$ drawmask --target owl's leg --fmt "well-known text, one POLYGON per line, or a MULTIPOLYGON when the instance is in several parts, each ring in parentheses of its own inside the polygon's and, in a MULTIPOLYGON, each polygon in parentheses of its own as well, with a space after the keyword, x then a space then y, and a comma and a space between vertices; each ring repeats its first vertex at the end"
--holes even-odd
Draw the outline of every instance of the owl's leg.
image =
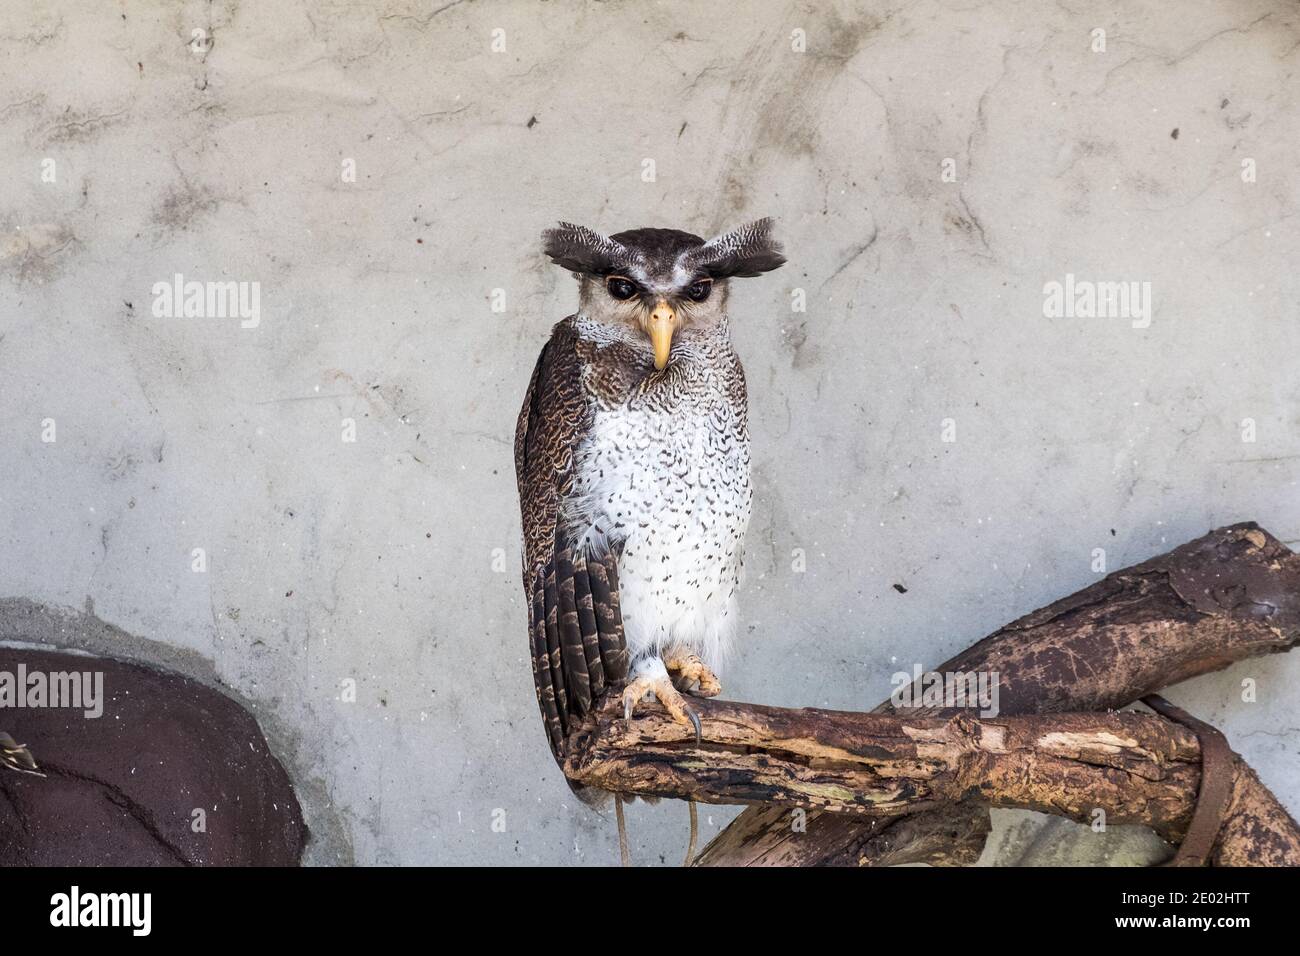
POLYGON ((662 659, 655 657, 645 659, 634 668, 634 679, 629 682, 623 693, 624 714, 626 720, 631 721, 636 703, 648 696, 654 696, 677 722, 692 725, 695 732, 696 744, 701 741, 702 727, 698 716, 674 685, 662 659))
POLYGON ((721 693, 721 686, 717 677, 698 655, 683 650, 673 649, 665 655, 664 662, 668 671, 676 673, 675 684, 679 689, 698 696, 709 698, 717 696, 721 693))

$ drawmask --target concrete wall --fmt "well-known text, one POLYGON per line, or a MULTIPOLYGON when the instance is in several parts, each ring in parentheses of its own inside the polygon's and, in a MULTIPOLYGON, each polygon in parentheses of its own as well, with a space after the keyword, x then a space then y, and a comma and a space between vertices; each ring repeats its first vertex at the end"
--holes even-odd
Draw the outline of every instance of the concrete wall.
MULTIPOLYGON (((1300 540, 1300 325, 1298 321, 1300 12, 1283 0, 1123 4, 611 3, 78 2, 55 0, 0 9, 0 398, 0 636, 141 656, 220 683, 251 704, 300 788, 320 863, 608 863, 618 859, 612 818, 576 806, 545 748, 526 655, 511 444, 515 412, 547 328, 573 308, 575 287, 538 254, 538 232, 561 217, 608 231, 652 223, 708 232, 765 214, 778 217, 790 265, 734 288, 734 328, 750 379, 757 486, 740 655, 724 679, 729 696, 779 704, 867 708, 888 694, 893 672, 937 663, 1010 619, 1094 581, 1094 548, 1114 570, 1226 523, 1251 517, 1288 542, 1300 540), (260 319, 155 317, 154 285, 175 277, 260 283, 260 319), (1150 327, 1123 317, 1045 317, 1044 285, 1077 280, 1151 283, 1150 327)), ((1169 696, 1219 724, 1293 812, 1300 812, 1300 659, 1279 656, 1192 681, 1169 696), (1245 677, 1258 681, 1258 702, 1239 699, 1245 677)), ((686 841, 686 810, 668 802, 629 815, 637 860, 677 862, 686 841)), ((987 859, 1043 858, 1039 817, 1002 814, 987 859)), ((1054 824, 1051 844, 1076 836, 1075 858, 1109 859, 1109 844, 1054 824)), ((732 812, 706 809, 706 837, 732 812)))

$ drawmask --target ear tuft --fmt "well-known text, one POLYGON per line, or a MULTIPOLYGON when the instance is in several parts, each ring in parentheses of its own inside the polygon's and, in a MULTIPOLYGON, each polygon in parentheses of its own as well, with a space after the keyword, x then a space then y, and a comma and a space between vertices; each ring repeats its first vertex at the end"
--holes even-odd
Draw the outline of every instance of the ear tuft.
POLYGON ((629 251, 622 245, 586 227, 561 221, 557 227, 543 231, 543 250, 552 262, 574 273, 598 276, 618 271, 624 267, 629 258, 629 251))
POLYGON ((770 234, 775 221, 766 217, 712 239, 689 254, 687 261, 688 267, 703 272, 716 279, 735 277, 752 277, 776 269, 786 262, 780 243, 770 234))

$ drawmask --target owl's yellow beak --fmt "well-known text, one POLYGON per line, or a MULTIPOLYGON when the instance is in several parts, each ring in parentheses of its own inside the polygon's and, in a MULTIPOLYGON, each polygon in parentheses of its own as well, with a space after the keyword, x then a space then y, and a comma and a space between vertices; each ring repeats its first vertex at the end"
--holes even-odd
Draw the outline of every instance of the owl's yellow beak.
POLYGON ((666 300, 659 300, 651 314, 648 325, 648 331, 654 350, 656 370, 662 370, 666 365, 670 355, 672 340, 677 322, 676 313, 666 300))

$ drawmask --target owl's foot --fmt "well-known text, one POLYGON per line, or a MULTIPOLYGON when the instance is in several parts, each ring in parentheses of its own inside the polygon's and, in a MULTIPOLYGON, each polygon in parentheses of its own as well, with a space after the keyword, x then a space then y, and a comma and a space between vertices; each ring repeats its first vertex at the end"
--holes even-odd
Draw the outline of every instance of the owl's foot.
POLYGON ((702 728, 699 717, 687 703, 682 695, 674 686, 670 678, 665 674, 640 676, 629 683, 623 693, 623 700, 625 720, 631 721, 636 703, 649 695, 654 696, 678 723, 693 725, 697 745, 701 742, 702 728))
POLYGON ((707 665, 696 654, 680 653, 670 653, 664 660, 665 665, 669 671, 677 673, 674 682, 677 688, 697 696, 710 698, 721 694, 721 686, 718 679, 707 665))

